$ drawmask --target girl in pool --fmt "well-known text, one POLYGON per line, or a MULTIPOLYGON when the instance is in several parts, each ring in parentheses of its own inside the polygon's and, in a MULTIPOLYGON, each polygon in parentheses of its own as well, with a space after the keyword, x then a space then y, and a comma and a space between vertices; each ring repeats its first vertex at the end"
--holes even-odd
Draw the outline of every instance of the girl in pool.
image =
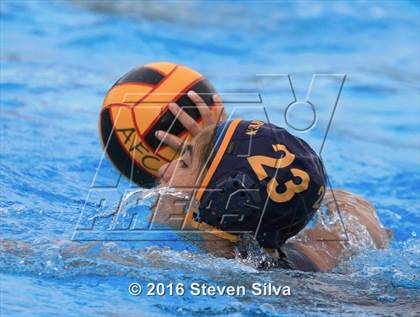
POLYGON ((243 246, 250 243, 257 244, 265 250, 265 257, 260 266, 278 266, 306 271, 325 271, 334 268, 339 261, 346 258, 359 249, 369 246, 384 248, 391 233, 383 228, 372 205, 360 197, 342 190, 326 191, 326 176, 321 160, 306 142, 290 134, 284 129, 256 120, 251 121, 239 120, 226 121, 222 102, 218 96, 214 96, 215 103, 219 105, 217 113, 212 113, 197 93, 189 92, 189 96, 199 109, 204 123, 204 129, 200 127, 190 116, 174 103, 170 104, 170 110, 193 136, 192 141, 184 144, 182 139, 160 130, 155 134, 160 140, 178 151, 182 149, 180 157, 160 169, 161 186, 175 188, 193 197, 187 207, 181 205, 171 195, 162 195, 155 205, 151 221, 170 225, 177 229, 194 229, 202 232, 204 248, 217 255, 232 257, 236 254, 245 257, 252 248, 243 246), (304 229, 315 214, 319 209, 315 226, 304 229), (319 210, 322 201, 325 211, 319 210))
MULTIPOLYGON (((170 110, 193 136, 191 142, 184 143, 182 139, 160 130, 155 134, 160 140, 175 149, 182 151, 178 159, 160 168, 160 182, 162 187, 172 187, 192 198, 186 208, 180 205, 178 199, 170 194, 163 194, 155 203, 150 221, 171 226, 175 229, 191 229, 201 235, 200 246, 218 256, 257 259, 259 268, 279 267, 309 271, 325 271, 330 270, 359 250, 368 247, 385 248, 391 233, 382 227, 373 206, 359 196, 340 190, 326 191, 326 178, 322 162, 306 142, 290 134, 284 129, 256 120, 251 121, 239 120, 226 121, 222 102, 218 96, 213 97, 219 111, 212 113, 197 93, 189 92, 189 96, 199 109, 204 123, 203 129, 186 113, 175 104, 170 105, 170 110), (316 218, 312 226, 307 226, 312 218, 316 218)), ((90 253, 97 248, 98 242, 79 244, 66 241, 53 241, 63 259, 90 253)), ((0 251, 10 253, 24 259, 31 256, 33 246, 23 241, 2 240, 0 244, 0 251)), ((94 252, 96 256, 131 266, 137 260, 133 258, 120 256, 105 252, 94 252)), ((82 266, 86 264, 77 260, 69 262, 71 266, 82 266)))

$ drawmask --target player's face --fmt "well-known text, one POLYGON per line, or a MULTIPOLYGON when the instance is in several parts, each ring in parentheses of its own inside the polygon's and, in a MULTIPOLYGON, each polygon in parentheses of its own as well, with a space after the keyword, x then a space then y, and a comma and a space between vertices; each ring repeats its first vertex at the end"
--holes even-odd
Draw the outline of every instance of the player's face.
POLYGON ((204 163, 202 158, 202 154, 209 145, 212 134, 208 130, 204 130, 194 138, 191 142, 184 145, 179 158, 162 166, 159 171, 161 186, 169 186, 184 191, 191 192, 194 187, 199 185, 199 182, 203 175, 203 170, 204 163))
MULTIPOLYGON (((168 187, 175 188, 177 192, 182 192, 183 197, 190 197, 194 190, 194 188, 200 184, 200 180, 204 175, 206 171, 202 171, 204 165, 202 152, 211 141, 211 133, 202 132, 198 135, 189 143, 185 145, 182 149, 181 155, 178 159, 166 164, 160 168, 160 182, 162 187, 168 187)), ((169 194, 160 194, 152 208, 153 212, 152 218, 154 222, 167 224, 179 227, 179 220, 184 214, 185 203, 188 203, 188 198, 179 198, 177 195, 169 194), (170 217, 175 217, 175 221, 170 217)))

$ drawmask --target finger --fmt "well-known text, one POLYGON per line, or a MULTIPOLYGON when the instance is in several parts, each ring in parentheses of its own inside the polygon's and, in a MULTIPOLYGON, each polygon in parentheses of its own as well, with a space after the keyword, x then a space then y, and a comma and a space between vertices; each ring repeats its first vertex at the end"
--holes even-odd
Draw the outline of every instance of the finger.
POLYGON ((172 148, 177 151, 181 149, 183 145, 184 140, 174 135, 164 131, 158 130, 160 131, 156 131, 155 136, 164 143, 171 147, 172 148))
POLYGON ((224 121, 223 118, 224 109, 223 108, 220 108, 216 109, 214 116, 215 118, 216 123, 215 121, 216 125, 217 124, 224 121))
POLYGON ((227 117, 225 112, 224 105, 219 95, 214 95, 213 98, 213 102, 215 106, 220 111, 216 111, 216 115, 217 123, 222 122, 227 120, 227 117))
POLYGON ((197 135, 200 131, 201 130, 199 126, 195 120, 191 117, 176 104, 174 103, 170 103, 169 105, 169 109, 172 113, 182 124, 190 133, 193 136, 197 135))
POLYGON ((212 113, 207 105, 203 100, 197 93, 193 91, 189 91, 188 93, 188 97, 195 103, 199 111, 201 116, 203 119, 204 125, 207 126, 215 123, 213 119, 212 113))
POLYGON ((188 92, 188 96, 196 105, 200 104, 202 105, 206 105, 205 101, 204 101, 200 95, 195 92, 191 90, 191 91, 188 92))

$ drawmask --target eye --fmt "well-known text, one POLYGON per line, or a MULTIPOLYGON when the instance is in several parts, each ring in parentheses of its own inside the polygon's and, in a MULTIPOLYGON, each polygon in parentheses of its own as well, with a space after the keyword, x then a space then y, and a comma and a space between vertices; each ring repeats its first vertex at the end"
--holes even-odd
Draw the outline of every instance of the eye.
POLYGON ((184 160, 180 160, 181 169, 182 168, 188 168, 188 166, 184 160))

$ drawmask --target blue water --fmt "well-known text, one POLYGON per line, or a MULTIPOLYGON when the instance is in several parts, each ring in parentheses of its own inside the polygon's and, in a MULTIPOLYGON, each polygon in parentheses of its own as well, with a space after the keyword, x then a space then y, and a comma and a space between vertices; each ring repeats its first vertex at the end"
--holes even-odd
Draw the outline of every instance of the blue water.
MULTIPOLYGON (((419 243, 420 189, 419 1, 257 2, 197 2, 1 1, 1 78, 0 85, 1 119, 0 186, 1 239, 20 242, 11 254, 2 244, 0 263, 1 277, 1 316, 163 316, 186 315, 214 316, 385 315, 420 315, 419 243), (102 155, 97 129, 97 120, 104 94, 118 77, 135 66, 161 60, 185 64, 206 75, 228 101, 234 92, 251 101, 260 92, 264 104, 226 103, 227 113, 246 118, 265 118, 264 105, 270 121, 285 126, 283 112, 294 99, 286 73, 290 75, 297 101, 305 99, 313 74, 325 74, 315 78, 309 98, 316 107, 318 120, 314 129, 300 134, 319 151, 344 74, 345 82, 322 153, 331 184, 363 196, 373 203, 382 222, 393 231, 394 239, 388 251, 366 250, 332 272, 315 274, 278 270, 259 272, 249 265, 204 254, 188 243, 142 242, 107 242, 83 255, 62 253, 67 250, 102 155), (291 297, 192 297, 162 297, 130 296, 126 289, 131 282, 182 282, 187 284, 194 281, 223 285, 250 285, 255 282, 289 285, 292 289, 291 297), (113 260, 103 258, 103 254, 116 255, 113 260)), ((311 112, 303 109, 289 114, 295 125, 304 125, 311 121, 311 112)), ((106 181, 119 175, 106 162, 96 182, 106 181)))

